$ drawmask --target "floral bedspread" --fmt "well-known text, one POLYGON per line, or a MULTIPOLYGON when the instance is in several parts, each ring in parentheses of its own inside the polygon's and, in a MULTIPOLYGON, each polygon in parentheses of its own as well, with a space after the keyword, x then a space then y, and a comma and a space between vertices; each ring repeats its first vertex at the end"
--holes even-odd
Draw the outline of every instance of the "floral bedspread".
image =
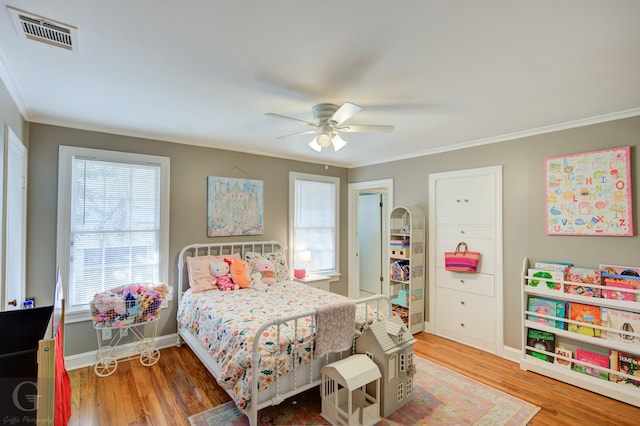
MULTIPOLYGON (((182 328, 189 329, 220 367, 221 371, 218 383, 230 392, 239 409, 243 412, 248 409, 251 399, 251 382, 252 376, 251 359, 254 337, 259 328, 271 319, 314 310, 319 306, 344 302, 346 297, 292 281, 274 283, 265 291, 246 289, 226 292, 215 290, 199 293, 185 292, 178 308, 178 320, 182 328)), ((279 339, 275 326, 263 332, 259 344, 260 355, 258 389, 266 389, 275 379, 275 374, 283 375, 293 370, 293 357, 298 366, 309 362, 312 356, 314 331, 311 316, 298 320, 296 328, 292 320, 280 327, 279 339)), ((365 312, 361 306, 356 312, 355 333, 360 334, 375 318, 375 309, 365 312)))

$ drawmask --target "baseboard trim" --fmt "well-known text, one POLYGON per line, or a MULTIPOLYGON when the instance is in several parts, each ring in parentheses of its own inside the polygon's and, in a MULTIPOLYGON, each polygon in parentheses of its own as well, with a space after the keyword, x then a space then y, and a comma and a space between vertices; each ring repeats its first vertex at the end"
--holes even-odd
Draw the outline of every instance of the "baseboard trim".
MULTIPOLYGON (((95 365, 97 360, 97 350, 68 356, 65 357, 65 366, 68 371, 95 365)), ((133 356, 137 356, 137 346, 139 342, 132 342, 123 345, 119 345, 116 350, 116 360, 124 359, 133 356)), ((177 332, 169 335, 158 336, 156 340, 156 348, 161 349, 176 346, 178 336, 177 332)))
MULTIPOLYGON (((501 357, 507 360, 519 363, 522 356, 522 351, 519 349, 507 346, 503 346, 502 356, 501 357)), ((432 334, 435 334, 431 326, 430 322, 424 321, 424 332, 432 334)))
POLYGON ((503 348, 503 358, 514 362, 519 363, 522 356, 522 351, 519 349, 511 347, 505 346, 503 348))

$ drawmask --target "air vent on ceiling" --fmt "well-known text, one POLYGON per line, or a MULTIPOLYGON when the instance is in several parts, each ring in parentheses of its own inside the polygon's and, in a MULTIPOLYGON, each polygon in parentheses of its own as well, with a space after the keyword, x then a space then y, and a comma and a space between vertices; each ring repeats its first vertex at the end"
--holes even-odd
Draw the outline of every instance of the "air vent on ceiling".
POLYGON ((31 40, 42 42, 52 46, 63 48, 67 50, 77 52, 77 28, 72 26, 37 15, 7 6, 12 17, 15 28, 19 35, 31 40))

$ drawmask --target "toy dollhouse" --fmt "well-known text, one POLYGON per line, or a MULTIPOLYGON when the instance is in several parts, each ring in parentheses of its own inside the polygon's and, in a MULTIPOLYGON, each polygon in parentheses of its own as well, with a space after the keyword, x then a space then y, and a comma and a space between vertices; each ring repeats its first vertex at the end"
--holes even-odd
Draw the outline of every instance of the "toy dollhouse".
POLYGON ((381 413, 385 417, 412 400, 413 392, 413 377, 415 373, 415 365, 413 361, 413 347, 416 342, 402 320, 396 316, 385 321, 372 324, 356 341, 356 353, 364 354, 377 365, 382 375, 381 384, 381 413))
POLYGON ((365 355, 357 354, 323 366, 322 373, 321 391, 322 407, 321 416, 333 425, 375 425, 380 419, 379 399, 380 393, 380 371, 374 362, 365 355))

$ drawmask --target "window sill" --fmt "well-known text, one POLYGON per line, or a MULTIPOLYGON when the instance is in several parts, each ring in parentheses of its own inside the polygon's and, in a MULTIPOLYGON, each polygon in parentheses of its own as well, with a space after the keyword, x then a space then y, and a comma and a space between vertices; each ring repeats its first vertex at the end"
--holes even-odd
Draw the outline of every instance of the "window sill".
POLYGON ((84 310, 80 310, 72 312, 65 312, 65 324, 75 323, 79 322, 90 321, 92 320, 92 316, 89 309, 84 310))

